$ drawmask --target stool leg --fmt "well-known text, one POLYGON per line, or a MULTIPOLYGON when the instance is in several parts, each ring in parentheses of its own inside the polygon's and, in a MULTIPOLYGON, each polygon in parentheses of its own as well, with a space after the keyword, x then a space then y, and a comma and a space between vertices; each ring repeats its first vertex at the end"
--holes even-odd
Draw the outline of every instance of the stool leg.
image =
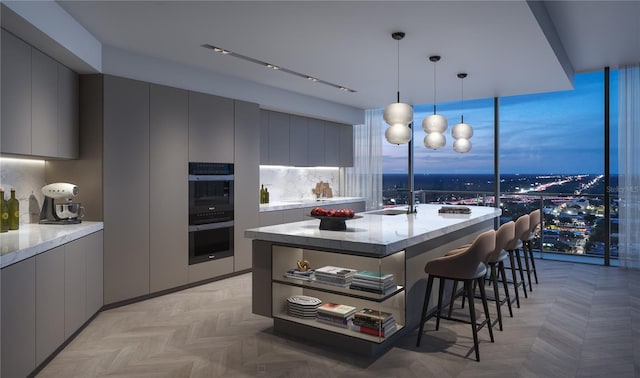
POLYGON ((510 297, 508 287, 507 279, 503 261, 500 261, 498 264, 499 273, 502 279, 505 296, 509 311, 510 317, 513 317, 513 315, 510 297))
POLYGON ((437 308, 436 317, 436 330, 439 330, 440 318, 440 313, 442 309, 443 294, 444 294, 445 279, 444 279, 440 277, 439 280, 439 291, 437 308))
POLYGON ((428 308, 429 300, 432 289, 433 283, 433 276, 429 274, 427 282, 427 287, 425 291, 425 295, 422 312, 417 342, 415 347, 419 347, 423 333, 426 315, 428 308))
POLYGON ((534 274, 535 282, 536 284, 540 283, 538 281, 537 272, 535 264, 535 260, 534 258, 532 244, 533 246, 532 240, 529 240, 527 243, 528 248, 529 252, 530 260, 531 260, 532 270, 534 274))
POLYGON ((480 360, 478 339, 477 332, 477 327, 475 310, 474 305, 474 293, 472 287, 471 280, 464 280, 464 287, 467 294, 468 300, 468 306, 470 314, 470 322, 471 324, 474 343, 475 353, 476 359, 479 363, 480 360))
POLYGON ((520 273, 521 281, 520 281, 522 285, 525 298, 528 298, 526 287, 526 282, 524 276, 524 272, 522 267, 522 263, 520 258, 519 249, 515 249, 515 256, 518 267, 520 273))
POLYGON ((529 290, 531 293, 532 289, 531 270, 530 266, 528 253, 525 242, 523 242, 523 244, 522 251, 526 269, 529 287, 529 290))
POLYGON ((518 283, 517 279, 515 263, 514 256, 514 251, 510 250, 508 251, 510 262, 510 266, 512 274, 512 279, 514 287, 516 303, 518 308, 520 308, 519 296, 518 291, 518 283))
POLYGON ((494 339, 492 327, 492 323, 490 319, 488 304, 487 298, 486 295, 484 277, 480 277, 478 280, 479 283, 481 296, 486 320, 490 336, 491 342, 494 342, 494 339))
POLYGON ((503 331, 503 327, 501 311, 501 303, 499 295, 498 286, 496 266, 496 263, 490 263, 491 271, 491 276, 490 276, 493 288, 495 301, 497 310, 497 314, 499 326, 500 331, 503 331))
MULTIPOLYGON (((457 288, 458 281, 457 280, 453 280, 452 290, 450 302, 449 307, 448 317, 451 318, 452 316, 453 305, 456 298, 457 288)), ((464 301, 464 297, 463 295, 463 299, 464 301)))

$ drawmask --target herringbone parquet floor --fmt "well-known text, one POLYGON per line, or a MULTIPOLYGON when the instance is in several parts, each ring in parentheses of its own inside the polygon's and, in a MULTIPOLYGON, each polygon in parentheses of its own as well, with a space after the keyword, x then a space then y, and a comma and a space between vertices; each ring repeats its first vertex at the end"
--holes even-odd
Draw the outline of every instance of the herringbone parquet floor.
MULTIPOLYGON (((388 352, 376 359, 368 359, 318 347, 271 333, 272 320, 251 314, 251 275, 247 274, 102 312, 60 353, 39 373, 40 377, 354 377, 640 377, 640 271, 537 259, 540 280, 527 299, 521 299, 521 309, 514 308, 514 318, 504 317, 504 331, 495 330, 495 343, 491 343, 486 329, 479 331, 481 362, 476 362, 472 350, 471 332, 468 325, 444 320, 438 332, 434 330, 435 320, 428 321, 420 349, 415 347, 417 330, 404 337, 388 352)), ((495 306, 490 302, 491 315, 495 315, 495 306)))

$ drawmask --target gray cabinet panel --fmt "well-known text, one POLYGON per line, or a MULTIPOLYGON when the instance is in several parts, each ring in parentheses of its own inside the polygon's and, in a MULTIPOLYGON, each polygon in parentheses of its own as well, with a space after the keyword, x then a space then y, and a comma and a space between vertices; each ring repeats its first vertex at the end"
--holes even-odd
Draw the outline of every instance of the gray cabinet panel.
POLYGON ((308 162, 310 166, 325 166, 325 141, 324 122, 316 119, 308 119, 308 162))
POLYGON ((35 367, 36 346, 35 325, 36 300, 35 259, 31 258, 2 269, 0 273, 2 306, 1 307, 1 348, 2 356, 1 377, 26 377, 35 367))
POLYGON ((308 118, 292 115, 290 118, 290 163, 295 166, 309 166, 308 151, 308 126, 307 128, 308 118))
POLYGON ((332 122, 325 122, 325 166, 339 166, 340 160, 339 161, 340 139, 340 125, 332 122))
POLYGON ((195 92, 189 92, 189 161, 196 162, 217 162, 232 163, 234 157, 233 144, 234 133, 233 100, 226 98, 195 92))
POLYGON ((57 96, 58 100, 57 105, 57 157, 74 159, 79 157, 79 80, 77 74, 61 64, 57 64, 58 79, 57 96))
POLYGON ((251 240, 244 237, 244 229, 258 227, 259 223, 258 213, 259 205, 259 168, 260 152, 259 139, 255 135, 259 135, 260 119, 260 111, 257 104, 235 100, 235 151, 239 152, 235 155, 235 170, 234 197, 239 200, 235 200, 234 239, 234 272, 251 268, 251 240))
POLYGON ((86 314, 85 318, 88 319, 98 312, 103 305, 103 230, 84 237, 86 260, 86 314))
POLYGON ((289 165, 290 163, 289 147, 290 135, 289 123, 290 119, 289 115, 282 113, 274 112, 270 112, 269 117, 269 164, 276 165, 289 165))
POLYGON ((36 322, 35 326, 36 342, 36 365, 42 363, 66 339, 65 334, 65 247, 61 246, 36 256, 36 322))
POLYGON ((149 105, 149 87, 147 83, 109 76, 104 77, 104 155, 103 159, 104 213, 104 300, 107 304, 144 295, 149 293, 149 105))
POLYGON ((150 90, 150 188, 149 197, 152 204, 149 215, 150 221, 150 262, 150 291, 155 292, 187 284, 188 280, 188 154, 188 97, 188 91, 152 84, 150 90))
POLYGON ((260 114, 260 127, 259 131, 260 141, 260 164, 268 164, 269 160, 269 141, 268 137, 269 133, 269 112, 261 109, 260 114))
POLYGON ((278 224, 283 224, 284 211, 279 210, 275 211, 261 212, 259 214, 259 225, 260 227, 273 225, 278 224))
POLYGON ((31 154, 39 156, 49 156, 53 157, 57 156, 58 148, 57 121, 58 117, 57 110, 57 94, 58 90, 57 75, 57 63, 52 59, 36 49, 32 49, 32 79, 31 83, 32 89, 32 136, 31 154))
POLYGON ((2 30, 1 35, 2 60, 1 69, 1 123, 0 152, 5 153, 30 155, 31 151, 31 47, 8 32, 2 30))
POLYGON ((339 157, 339 166, 344 167, 352 167, 354 163, 353 136, 353 126, 347 125, 340 125, 340 134, 339 157))
POLYGON ((65 285, 64 290, 65 324, 64 329, 66 338, 70 337, 74 332, 82 326, 87 319, 86 314, 86 247, 85 238, 81 238, 64 245, 65 253, 65 285))
POLYGON ((189 265, 189 283, 192 283, 209 279, 227 274, 233 273, 234 267, 233 257, 226 258, 189 265))

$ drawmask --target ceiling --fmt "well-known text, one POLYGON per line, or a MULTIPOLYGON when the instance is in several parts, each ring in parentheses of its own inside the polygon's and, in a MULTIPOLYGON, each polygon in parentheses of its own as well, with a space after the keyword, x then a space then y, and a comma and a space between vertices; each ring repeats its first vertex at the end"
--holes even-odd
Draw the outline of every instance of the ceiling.
POLYGON ((363 109, 382 107, 395 100, 398 85, 402 101, 413 104, 432 103, 434 98, 434 65, 427 58, 435 54, 443 56, 436 68, 437 102, 458 100, 461 96, 461 81, 455 75, 461 71, 469 74, 464 83, 464 98, 482 98, 571 89, 573 73, 640 61, 640 1, 558 1, 539 3, 521 1, 250 1, 75 1, 57 1, 73 17, 104 45, 149 56, 363 109), (203 48, 201 44, 211 44, 245 56, 353 89, 356 93, 349 93, 282 72, 270 70, 260 65, 203 48), (393 31, 404 31, 406 36, 400 43, 390 38, 393 31))

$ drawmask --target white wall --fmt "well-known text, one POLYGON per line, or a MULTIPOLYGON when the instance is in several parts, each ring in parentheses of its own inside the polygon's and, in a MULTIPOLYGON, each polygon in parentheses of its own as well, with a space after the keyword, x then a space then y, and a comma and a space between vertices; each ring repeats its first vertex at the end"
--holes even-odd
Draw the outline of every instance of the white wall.
MULTIPOLYGON (((270 194, 270 203, 274 202, 294 200, 306 200, 316 198, 312 191, 318 182, 322 181, 329 184, 334 197, 342 196, 339 191, 340 185, 340 168, 322 167, 323 168, 314 167, 310 168, 273 166, 260 166, 260 183, 266 187, 270 194)), ((256 188, 256 195, 259 195, 259 188, 256 188)))

